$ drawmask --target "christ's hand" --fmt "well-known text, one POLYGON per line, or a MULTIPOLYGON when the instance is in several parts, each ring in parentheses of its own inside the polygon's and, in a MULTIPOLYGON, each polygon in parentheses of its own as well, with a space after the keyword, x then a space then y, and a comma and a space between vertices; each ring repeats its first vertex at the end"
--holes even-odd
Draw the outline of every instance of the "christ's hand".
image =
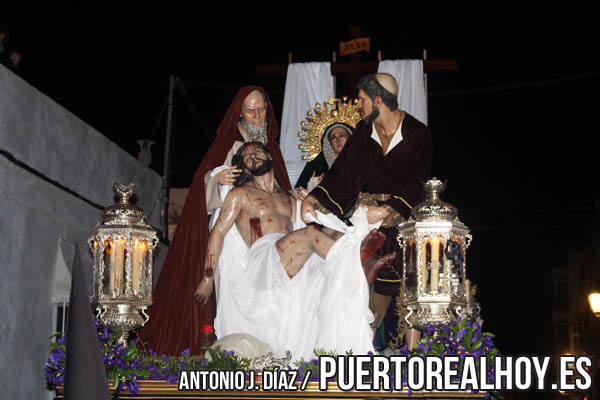
POLYGON ((213 282, 214 278, 211 276, 205 276, 202 280, 198 285, 194 294, 195 300, 199 302, 201 305, 205 305, 212 293, 213 289, 213 282))
POLYGON ((314 205, 316 201, 315 197, 311 195, 308 195, 302 203, 301 209, 301 213, 302 219, 305 223, 308 223, 312 222, 306 219, 306 215, 309 214, 313 215, 315 219, 317 218, 316 209, 315 211, 314 205))
POLYGON ((367 208, 367 215, 368 223, 371 224, 378 223, 376 222, 382 221, 389 216, 389 211, 383 207, 379 206, 374 206, 360 205, 362 206, 366 208, 367 208))

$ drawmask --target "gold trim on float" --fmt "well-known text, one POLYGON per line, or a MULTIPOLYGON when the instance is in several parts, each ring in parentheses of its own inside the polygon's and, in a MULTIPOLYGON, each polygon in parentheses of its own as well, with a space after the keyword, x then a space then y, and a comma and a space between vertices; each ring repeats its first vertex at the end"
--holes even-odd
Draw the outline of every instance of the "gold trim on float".
MULTIPOLYGON (((310 398, 325 400, 332 400, 345 398, 350 399, 379 398, 384 397, 390 399, 433 399, 437 400, 448 399, 480 399, 486 396, 485 392, 474 394, 470 392, 412 392, 410 396, 407 391, 392 392, 388 391, 341 391, 335 382, 328 382, 328 391, 319 391, 319 382, 309 382, 305 391, 217 391, 180 391, 177 384, 169 384, 164 381, 139 381, 140 387, 137 395, 133 395, 128 391, 119 392, 119 399, 161 400, 172 399, 237 399, 241 400, 248 399, 267 399, 276 400, 310 398)), ((64 399, 64 385, 56 386, 57 394, 56 399, 64 399)), ((110 383, 111 392, 114 392, 110 383)))

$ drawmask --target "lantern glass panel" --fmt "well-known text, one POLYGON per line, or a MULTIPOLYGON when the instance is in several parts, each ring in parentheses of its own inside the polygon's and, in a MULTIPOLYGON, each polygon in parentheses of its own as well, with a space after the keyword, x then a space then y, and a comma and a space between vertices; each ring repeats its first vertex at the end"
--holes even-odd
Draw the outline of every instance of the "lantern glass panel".
POLYGON ((440 289, 443 285, 443 265, 441 262, 443 259, 443 247, 442 243, 443 239, 438 237, 432 237, 434 238, 429 238, 427 246, 427 271, 428 278, 426 286, 426 291, 437 294, 440 293, 440 289))
POLYGON ((110 280, 111 274, 110 265, 111 253, 112 249, 111 244, 112 240, 109 239, 105 241, 104 247, 102 253, 102 262, 104 266, 103 271, 102 277, 102 282, 103 294, 110 295, 110 280))
POLYGON ((464 280, 463 267, 464 269, 463 258, 464 253, 463 246, 463 240, 458 239, 457 237, 454 237, 448 241, 446 251, 444 252, 448 261, 447 262, 450 267, 450 275, 453 282, 453 294, 457 296, 465 296, 464 287, 464 280))
POLYGON ((131 271, 132 293, 138 296, 143 296, 145 293, 145 281, 144 272, 147 266, 148 241, 140 237, 133 240, 132 248, 131 271))
POLYGON ((141 289, 140 296, 146 296, 149 294, 148 287, 149 282, 148 281, 148 277, 149 267, 151 260, 150 244, 146 240, 146 250, 143 256, 143 264, 141 280, 141 289))
POLYGON ((445 253, 446 242, 445 239, 441 238, 439 248, 439 291, 448 294, 446 291, 448 286, 447 277, 447 273, 445 253))
MULTIPOLYGON (((127 250, 126 243, 127 242, 123 241, 123 262, 120 264, 116 264, 117 268, 121 266, 119 273, 120 286, 117 286, 117 296, 125 295, 127 283, 126 279, 127 273, 125 266, 126 266, 126 261, 130 253, 127 250)), ((118 259, 117 263, 120 261, 118 259)))
POLYGON ((407 267, 406 276, 406 295, 411 296, 415 295, 417 291, 417 278, 416 259, 417 261, 416 245, 414 239, 411 239, 408 243, 406 251, 406 269, 407 267))
POLYGON ((100 257, 103 257, 103 252, 102 254, 103 249, 98 246, 97 242, 95 242, 93 248, 92 254, 93 260, 93 266, 99 268, 100 266, 100 257))
POLYGON ((422 279, 422 283, 423 287, 426 292, 430 292, 431 282, 430 270, 431 250, 431 246, 429 242, 425 242, 423 250, 423 268, 422 272, 423 274, 422 279))
POLYGON ((105 293, 113 297, 118 296, 124 293, 125 273, 125 258, 127 254, 126 251, 126 242, 124 238, 119 238, 115 240, 110 240, 107 247, 108 251, 105 251, 105 274, 108 270, 108 285, 105 285, 105 293))

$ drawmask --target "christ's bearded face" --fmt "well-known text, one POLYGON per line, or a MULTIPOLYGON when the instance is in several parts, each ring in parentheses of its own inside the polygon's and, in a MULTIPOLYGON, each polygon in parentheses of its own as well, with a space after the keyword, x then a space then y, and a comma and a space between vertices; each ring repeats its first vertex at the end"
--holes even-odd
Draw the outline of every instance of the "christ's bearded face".
POLYGON ((272 168, 272 162, 269 155, 265 151, 263 148, 257 145, 251 144, 244 149, 242 153, 242 158, 245 168, 251 175, 256 176, 261 176, 269 172, 272 168))

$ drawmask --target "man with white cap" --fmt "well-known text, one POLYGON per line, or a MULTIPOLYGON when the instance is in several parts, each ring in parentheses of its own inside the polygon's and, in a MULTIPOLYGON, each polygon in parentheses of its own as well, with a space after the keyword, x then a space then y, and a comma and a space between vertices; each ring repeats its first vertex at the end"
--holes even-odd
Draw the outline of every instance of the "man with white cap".
POLYGON ((356 127, 356 131, 342 150, 332 168, 321 182, 302 203, 302 215, 315 214, 315 210, 343 215, 357 204, 368 205, 371 220, 385 218, 381 230, 388 238, 378 254, 382 255, 397 251, 398 256, 394 268, 382 269, 375 283, 375 328, 381 324, 392 296, 398 295, 402 266, 401 253, 398 247, 396 225, 409 218, 412 207, 423 199, 422 183, 428 179, 430 173, 433 146, 431 134, 426 126, 406 112, 398 109, 398 84, 391 74, 379 73, 363 76, 358 83, 358 106, 363 119, 356 127))

